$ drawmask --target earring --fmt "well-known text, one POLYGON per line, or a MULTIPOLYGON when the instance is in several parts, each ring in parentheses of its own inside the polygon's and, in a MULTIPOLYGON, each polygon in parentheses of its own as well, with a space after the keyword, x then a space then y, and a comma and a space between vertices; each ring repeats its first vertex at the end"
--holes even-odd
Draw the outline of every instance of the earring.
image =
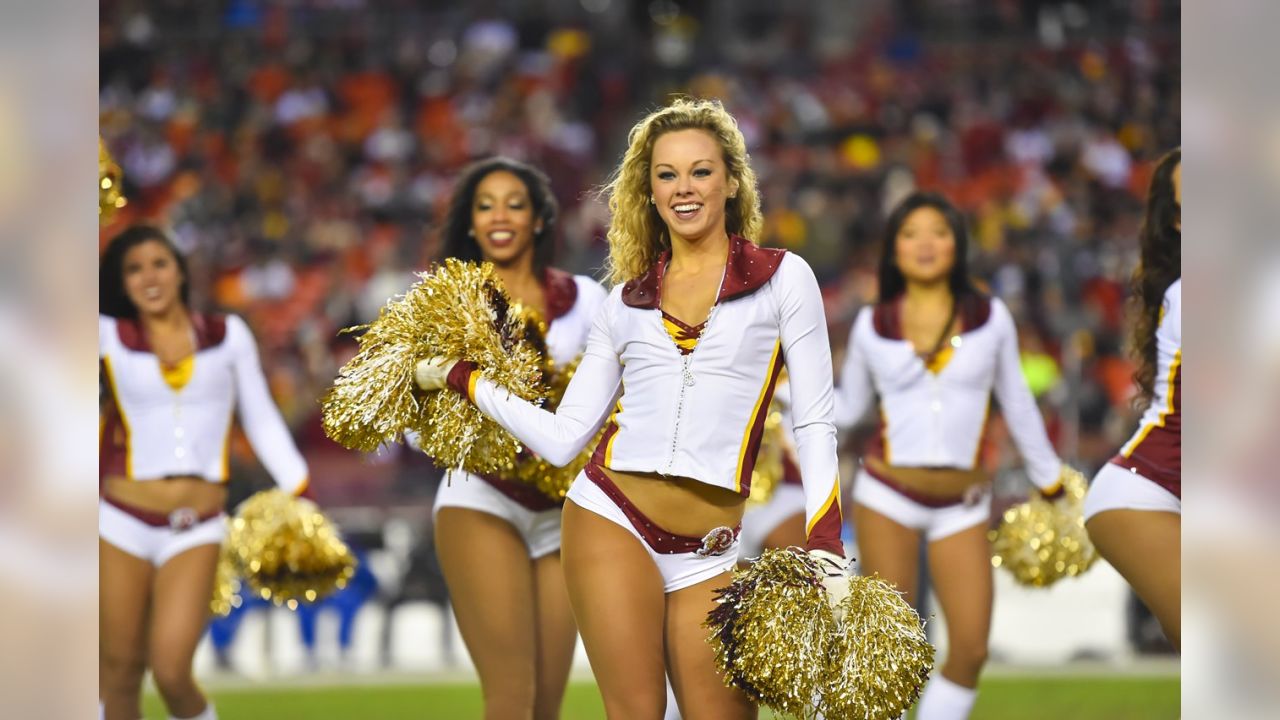
POLYGON ((655 197, 652 194, 649 198, 649 203, 652 205, 656 205, 655 197))
POLYGON ((468 231, 468 235, 471 237, 475 237, 475 232, 474 228, 470 228, 468 231))

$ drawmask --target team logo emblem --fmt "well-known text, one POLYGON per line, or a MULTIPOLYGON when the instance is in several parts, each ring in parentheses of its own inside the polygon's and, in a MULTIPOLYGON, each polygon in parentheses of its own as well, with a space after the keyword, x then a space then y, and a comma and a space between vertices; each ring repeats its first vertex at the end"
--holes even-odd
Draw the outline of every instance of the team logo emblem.
POLYGON ((194 509, 190 508, 179 508, 170 513, 169 518, 169 525, 172 530, 181 532, 187 530, 196 525, 199 521, 198 515, 194 509))
POLYGON ((695 551, 697 555, 708 557, 722 555, 732 546, 735 541, 733 530, 724 526, 720 526, 707 533, 702 540, 702 547, 695 551))

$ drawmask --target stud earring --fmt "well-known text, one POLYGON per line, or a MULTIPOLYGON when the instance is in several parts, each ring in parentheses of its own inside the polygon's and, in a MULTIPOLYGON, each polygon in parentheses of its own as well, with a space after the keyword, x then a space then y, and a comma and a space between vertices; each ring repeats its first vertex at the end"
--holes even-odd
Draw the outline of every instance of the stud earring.
POLYGON ((652 205, 656 205, 655 197, 651 195, 649 198, 649 203, 652 205))
POLYGON ((470 228, 468 231, 468 235, 471 237, 475 237, 475 232, 474 228, 470 228))

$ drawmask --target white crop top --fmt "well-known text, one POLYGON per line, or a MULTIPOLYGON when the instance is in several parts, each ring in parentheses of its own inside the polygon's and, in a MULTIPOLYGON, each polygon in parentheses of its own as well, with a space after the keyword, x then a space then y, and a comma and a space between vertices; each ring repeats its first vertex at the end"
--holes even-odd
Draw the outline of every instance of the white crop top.
POLYGON ((298 494, 306 490, 308 469, 268 390, 253 337, 243 320, 235 315, 192 315, 197 350, 178 370, 162 368, 138 322, 104 316, 99 317, 99 348, 102 373, 107 395, 100 444, 100 474, 152 481, 175 476, 196 476, 212 482, 225 482, 228 476, 228 457, 233 405, 254 451, 280 488, 298 494))
POLYGON ((609 424, 592 460, 610 469, 685 477, 747 495, 769 403, 780 372, 785 365, 790 375, 792 419, 806 502, 808 546, 842 553, 836 437, 832 417, 832 366, 821 295, 813 272, 801 258, 781 250, 763 249, 737 236, 731 238, 729 257, 717 300, 692 350, 683 352, 664 324, 659 295, 667 254, 644 277, 614 288, 595 319, 581 363, 555 414, 513 396, 484 378, 468 363, 458 363, 450 374, 450 386, 472 398, 479 408, 548 461, 563 465, 576 456, 607 419, 609 424))
POLYGON ((973 297, 960 307, 962 333, 950 339, 946 365, 929 369, 900 331, 900 302, 862 308, 853 325, 835 404, 836 424, 845 429, 858 422, 878 395, 881 415, 883 459, 889 464, 907 467, 939 467, 971 469, 977 465, 979 449, 993 391, 1033 483, 1048 492, 1056 487, 1062 466, 1048 438, 1040 412, 1022 374, 1015 323, 1002 300, 973 297))

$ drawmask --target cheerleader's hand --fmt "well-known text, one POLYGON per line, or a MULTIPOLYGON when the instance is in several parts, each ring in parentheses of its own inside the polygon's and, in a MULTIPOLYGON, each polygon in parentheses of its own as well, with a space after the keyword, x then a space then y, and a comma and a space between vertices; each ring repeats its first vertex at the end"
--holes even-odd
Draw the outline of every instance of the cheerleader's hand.
POLYGON ((850 579, 848 575, 849 561, 842 557, 826 550, 817 549, 808 551, 811 558, 815 559, 822 574, 821 580, 827 594, 827 598, 838 623, 843 617, 842 601, 849 595, 850 579))
POLYGON ((415 381, 419 388, 425 391, 434 391, 446 388, 449 373, 458 360, 437 356, 419 361, 416 365, 414 375, 415 381))
POLYGON ((1066 497, 1066 488, 1067 482, 1073 473, 1078 474, 1076 470, 1069 465, 1063 464, 1056 482, 1047 487, 1042 487, 1038 489, 1041 498, 1050 502, 1056 502, 1066 497))

